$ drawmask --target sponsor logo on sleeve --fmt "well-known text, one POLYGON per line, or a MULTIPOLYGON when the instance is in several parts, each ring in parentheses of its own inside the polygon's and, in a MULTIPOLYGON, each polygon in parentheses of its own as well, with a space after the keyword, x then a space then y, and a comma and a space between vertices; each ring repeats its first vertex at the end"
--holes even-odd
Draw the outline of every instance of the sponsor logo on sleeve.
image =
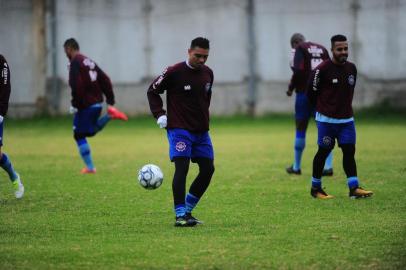
POLYGON ((166 68, 158 78, 153 84, 152 87, 154 90, 160 85, 164 78, 167 72, 168 68, 166 68))
POLYGON ((318 89, 319 77, 320 69, 316 69, 315 74, 313 81, 313 91, 317 91, 318 89))
POLYGON ((187 91, 191 90, 191 86, 189 85, 185 85, 184 88, 185 91, 187 91))
POLYGON ((338 83, 338 79, 337 78, 333 78, 335 79, 332 79, 332 83, 334 84, 338 83))
POLYGON ((355 83, 355 79, 354 75, 350 75, 348 78, 348 82, 352 87, 355 83))

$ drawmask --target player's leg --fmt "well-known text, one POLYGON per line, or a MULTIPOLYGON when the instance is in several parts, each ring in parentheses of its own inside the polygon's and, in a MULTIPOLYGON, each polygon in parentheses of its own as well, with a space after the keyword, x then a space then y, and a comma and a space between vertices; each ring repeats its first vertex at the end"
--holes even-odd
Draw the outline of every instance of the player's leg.
POLYGON ((18 199, 22 198, 24 194, 24 187, 21 181, 19 174, 15 171, 11 162, 7 154, 2 152, 3 138, 3 128, 4 120, 0 125, 0 167, 4 169, 7 173, 11 182, 12 182, 15 194, 15 197, 18 199))
POLYGON ((304 93, 296 92, 295 107, 295 121, 296 127, 294 147, 294 161, 292 166, 286 168, 287 173, 292 174, 296 174, 301 175, 301 161, 303 152, 305 148, 306 140, 306 132, 310 115, 310 109, 308 101, 304 93))
POLYGON ((318 135, 318 150, 313 160, 313 169, 311 183, 311 194, 314 198, 327 199, 332 198, 332 196, 326 194, 326 193, 322 188, 322 183, 321 179, 326 158, 330 153, 334 147, 335 141, 335 128, 333 124, 325 123, 317 121, 318 135))
POLYGON ((94 166, 92 158, 90 146, 87 141, 86 136, 87 138, 87 135, 83 133, 79 133, 75 132, 74 134, 74 138, 76 142, 78 149, 80 155, 86 167, 81 170, 82 175, 83 174, 92 174, 96 173, 96 169, 94 166))
POLYGON ((357 168, 355 158, 355 153, 356 133, 355 129, 354 122, 351 122, 343 124, 339 124, 340 128, 338 139, 339 145, 342 150, 343 154, 343 167, 347 177, 347 182, 349 189, 349 196, 352 198, 362 198, 372 196, 373 192, 365 190, 359 186, 359 182, 357 174, 357 168))
POLYGON ((172 185, 173 196, 174 202, 175 220, 175 226, 179 227, 194 226, 186 218, 185 214, 186 214, 185 196, 186 194, 186 179, 189 168, 189 166, 191 155, 191 143, 190 136, 189 132, 183 129, 167 129, 167 134, 169 145, 169 153, 170 159, 175 165, 175 170, 172 185))

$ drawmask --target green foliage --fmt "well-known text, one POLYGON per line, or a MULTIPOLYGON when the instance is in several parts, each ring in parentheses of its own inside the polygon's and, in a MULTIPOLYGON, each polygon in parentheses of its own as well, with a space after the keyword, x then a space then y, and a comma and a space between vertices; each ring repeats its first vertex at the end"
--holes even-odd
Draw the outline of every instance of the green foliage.
MULTIPOLYGON (((387 125, 384 121, 362 118, 357 121, 357 165, 362 186, 375 192, 373 198, 362 200, 349 200, 339 149, 334 150, 334 177, 323 179, 323 187, 336 198, 328 201, 321 201, 310 198, 309 191, 312 160, 316 150, 316 130, 314 124, 310 125, 303 159, 302 176, 288 176, 283 169, 292 162, 294 125, 292 118, 268 116, 256 119, 244 117, 212 119, 211 133, 216 155, 216 171, 211 185, 193 214, 206 224, 193 228, 175 228, 172 206, 171 180, 174 169, 167 156, 168 149, 165 132, 159 129, 152 118, 130 119, 129 123, 111 122, 102 133, 89 140, 98 173, 94 175, 79 175, 82 166, 72 136, 70 119, 37 119, 33 121, 10 121, 5 128, 3 151, 9 154, 26 187, 26 196, 20 201, 15 200, 5 172, 0 171, 0 269, 326 269, 401 269, 406 267, 406 202, 405 198, 406 160, 406 126, 404 120, 395 117, 387 125), (155 163, 161 167, 165 175, 163 186, 153 191, 144 190, 137 183, 137 170, 145 163, 155 163)), ((189 185, 198 171, 192 164, 188 179, 189 185)))

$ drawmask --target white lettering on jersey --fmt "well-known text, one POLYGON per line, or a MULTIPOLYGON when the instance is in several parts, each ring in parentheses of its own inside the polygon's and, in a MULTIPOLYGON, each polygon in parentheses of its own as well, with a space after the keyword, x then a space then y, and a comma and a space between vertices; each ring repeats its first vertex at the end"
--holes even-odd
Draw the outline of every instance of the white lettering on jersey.
POLYGON ((94 70, 96 65, 93 61, 87 58, 83 60, 83 64, 88 67, 89 67, 90 71, 89 69, 89 75, 92 82, 96 81, 97 79, 97 71, 94 70))
POLYGON ((160 84, 163 80, 168 69, 167 67, 153 84, 152 87, 155 90, 160 84))
POLYGON ((3 83, 5 86, 8 82, 8 70, 7 66, 8 67, 7 63, 4 63, 4 67, 2 71, 3 83))
POLYGON ((185 91, 191 90, 191 86, 189 85, 185 85, 184 88, 185 91))
POLYGON ((308 53, 312 55, 311 64, 311 69, 313 70, 324 60, 320 57, 323 55, 323 49, 322 49, 319 47, 313 45, 308 48, 308 53))
POLYGON ((319 80, 319 75, 320 71, 318 68, 315 72, 315 75, 313 81, 313 91, 317 91, 319 80))

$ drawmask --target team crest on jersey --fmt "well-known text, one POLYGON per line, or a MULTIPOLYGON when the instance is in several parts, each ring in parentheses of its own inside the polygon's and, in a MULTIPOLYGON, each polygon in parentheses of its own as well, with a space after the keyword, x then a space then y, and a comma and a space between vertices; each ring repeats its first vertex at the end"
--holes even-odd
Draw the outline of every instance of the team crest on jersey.
POLYGON ((352 75, 351 74, 348 78, 348 82, 352 87, 355 83, 355 77, 352 75))
POLYGON ((327 146, 330 146, 332 142, 332 138, 328 136, 324 136, 322 140, 323 144, 327 146))
POLYGON ((177 142, 175 147, 178 152, 182 152, 185 151, 187 146, 185 142, 181 141, 180 141, 178 142, 177 142))
POLYGON ((211 84, 210 83, 206 83, 205 88, 205 89, 207 93, 210 89, 211 88, 211 84))
POLYGON ((185 85, 184 88, 185 91, 191 90, 191 86, 189 85, 185 85))

